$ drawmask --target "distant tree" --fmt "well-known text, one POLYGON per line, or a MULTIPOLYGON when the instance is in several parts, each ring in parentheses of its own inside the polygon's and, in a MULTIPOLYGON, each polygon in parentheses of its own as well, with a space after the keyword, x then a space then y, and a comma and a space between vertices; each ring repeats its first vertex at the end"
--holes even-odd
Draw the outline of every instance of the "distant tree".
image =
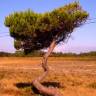
POLYGON ((12 56, 11 55, 13 54, 10 53, 1 51, 0 53, 0 57, 12 56))
POLYGON ((23 12, 16 12, 12 14, 11 14, 5 18, 5 24, 8 28, 9 26, 10 34, 15 40, 16 48, 18 49, 20 48, 24 50, 25 54, 29 53, 35 50, 39 50, 44 48, 48 48, 49 47, 48 51, 43 57, 42 64, 43 70, 44 68, 44 73, 40 76, 34 80, 33 81, 34 88, 35 86, 39 92, 45 95, 54 96, 62 96, 56 89, 52 88, 48 88, 44 86, 40 83, 44 77, 48 74, 49 70, 48 66, 47 65, 47 60, 49 56, 53 50, 55 46, 61 42, 63 42, 68 38, 69 38, 71 33, 73 32, 74 28, 76 28, 80 26, 85 23, 86 20, 88 16, 88 13, 82 9, 78 2, 74 2, 54 10, 50 12, 47 12, 43 14, 38 14, 30 10, 23 12))

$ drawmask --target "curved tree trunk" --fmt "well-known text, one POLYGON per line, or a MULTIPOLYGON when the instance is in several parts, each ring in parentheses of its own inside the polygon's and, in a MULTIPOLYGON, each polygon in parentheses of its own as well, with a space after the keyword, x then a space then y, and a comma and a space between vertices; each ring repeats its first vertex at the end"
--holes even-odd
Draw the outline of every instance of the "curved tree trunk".
POLYGON ((47 75, 49 71, 49 69, 47 65, 47 60, 49 56, 53 50, 56 45, 56 40, 54 39, 51 44, 49 48, 47 53, 43 56, 42 64, 43 70, 44 68, 44 73, 40 76, 34 80, 33 81, 33 86, 42 94, 46 96, 64 96, 56 89, 52 88, 48 87, 50 88, 44 86, 40 83, 47 75))

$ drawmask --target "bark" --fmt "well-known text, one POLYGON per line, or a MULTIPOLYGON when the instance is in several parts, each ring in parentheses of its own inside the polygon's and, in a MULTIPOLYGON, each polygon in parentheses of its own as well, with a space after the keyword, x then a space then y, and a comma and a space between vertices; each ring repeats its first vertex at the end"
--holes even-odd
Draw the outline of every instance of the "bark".
POLYGON ((49 48, 47 53, 43 56, 42 65, 43 70, 44 68, 44 73, 40 76, 34 80, 33 81, 33 85, 39 92, 45 96, 63 96, 58 90, 58 89, 47 87, 45 87, 45 86, 41 84, 41 81, 48 75, 49 69, 47 64, 47 60, 49 56, 53 50, 56 45, 56 40, 54 39, 51 44, 49 48))

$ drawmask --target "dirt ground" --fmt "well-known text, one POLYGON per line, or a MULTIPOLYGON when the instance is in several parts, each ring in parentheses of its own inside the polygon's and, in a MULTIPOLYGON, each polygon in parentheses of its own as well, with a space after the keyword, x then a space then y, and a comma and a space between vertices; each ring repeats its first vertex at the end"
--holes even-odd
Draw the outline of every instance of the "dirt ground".
MULTIPOLYGON (((85 57, 85 58, 65 57, 67 58, 61 57, 50 57, 48 63, 50 70, 50 71, 47 77, 41 82, 46 86, 51 87, 55 87, 65 95, 63 96, 96 96, 96 58, 90 58, 85 57)), ((31 83, 32 83, 32 80, 40 75, 43 71, 41 65, 41 59, 43 58, 37 57, 0 57, 0 96, 43 96, 34 91, 34 89, 31 83)))

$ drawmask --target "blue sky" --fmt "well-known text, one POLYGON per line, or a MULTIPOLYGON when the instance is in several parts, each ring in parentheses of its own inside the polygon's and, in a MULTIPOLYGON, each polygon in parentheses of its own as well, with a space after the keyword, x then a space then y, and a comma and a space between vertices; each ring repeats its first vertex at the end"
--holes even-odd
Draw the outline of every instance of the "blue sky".
MULTIPOLYGON (((36 12, 41 13, 48 11, 50 11, 61 6, 65 6, 64 5, 74 1, 77 1, 75 0, 1 0, 0 3, 0 51, 13 52, 15 51, 13 41, 13 37, 12 39, 9 35, 8 37, 9 33, 9 29, 8 28, 4 26, 4 22, 5 16, 9 15, 9 14, 14 12, 15 11, 24 11, 30 8, 31 9, 36 12)), ((55 49, 55 51, 70 52, 74 52, 78 53, 79 52, 96 51, 96 27, 95 29, 96 23, 89 23, 91 24, 86 24, 82 26, 79 28, 75 29, 73 33, 72 32, 72 36, 67 43, 62 43, 64 44, 58 45, 55 49)), ((96 0, 78 0, 83 8, 84 9, 88 12, 90 16, 89 18, 96 18, 96 0)), ((92 21, 96 22, 96 19, 92 20, 92 21)))

